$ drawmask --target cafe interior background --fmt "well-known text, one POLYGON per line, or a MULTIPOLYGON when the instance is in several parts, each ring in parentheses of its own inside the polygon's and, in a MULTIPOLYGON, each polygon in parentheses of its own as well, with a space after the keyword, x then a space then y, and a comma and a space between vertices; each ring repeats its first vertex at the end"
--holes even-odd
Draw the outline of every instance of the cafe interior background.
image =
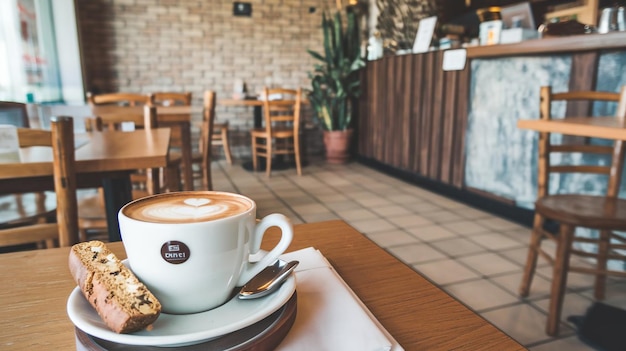
MULTIPOLYGON (((250 0, 251 13, 235 14, 238 4, 229 0, 192 1, 158 0, 10 0, 0 2, 0 100, 29 102, 30 113, 39 115, 43 121, 54 114, 89 115, 89 108, 85 104, 85 93, 176 91, 193 92, 193 105, 202 105, 202 92, 209 87, 220 97, 231 98, 238 83, 244 82, 247 94, 256 95, 266 86, 307 87, 311 84, 308 75, 315 62, 306 49, 320 50, 322 41, 320 26, 322 12, 335 9, 338 1, 290 0, 250 0)), ((482 132, 494 126, 484 121, 491 115, 503 116, 508 111, 526 111, 525 100, 516 106, 488 103, 499 100, 497 94, 504 94, 499 84, 505 81, 518 81, 519 90, 536 88, 537 84, 516 76, 522 72, 537 70, 545 74, 538 79, 552 82, 557 88, 566 89, 572 58, 564 54, 546 58, 482 60, 471 62, 475 80, 493 85, 489 90, 472 91, 472 96, 484 103, 469 106, 465 184, 482 191, 511 199, 520 208, 531 209, 536 192, 534 159, 525 159, 515 163, 500 162, 493 167, 493 152, 500 160, 521 154, 534 155, 536 151, 528 140, 512 140, 503 120, 493 139, 482 137, 482 132), (494 141, 509 141, 514 147, 491 150, 494 141)), ((460 45, 458 35, 441 33, 443 24, 471 24, 479 34, 477 10, 495 6, 517 5, 518 0, 381 0, 361 1, 343 1, 360 14, 363 49, 374 62, 410 52, 421 19, 436 16, 440 32, 431 45, 460 45)), ((236 158, 249 157, 249 131, 253 123, 247 107, 226 107, 217 105, 217 116, 230 122, 232 150, 236 158)), ((597 88, 612 90, 626 83, 622 68, 626 63, 625 51, 603 53, 600 58, 597 88)), ((538 0, 530 3, 535 24, 544 24, 546 14, 583 8, 590 1, 598 9, 615 4, 607 1, 538 0)), ((322 153, 321 133, 311 112, 307 110, 305 128, 308 154, 317 155, 322 153)), ((595 179, 562 179, 561 186, 574 190, 593 188, 600 182, 595 179)), ((599 105, 597 114, 615 113, 599 105)), ((470 40, 467 45, 477 45, 470 40)))

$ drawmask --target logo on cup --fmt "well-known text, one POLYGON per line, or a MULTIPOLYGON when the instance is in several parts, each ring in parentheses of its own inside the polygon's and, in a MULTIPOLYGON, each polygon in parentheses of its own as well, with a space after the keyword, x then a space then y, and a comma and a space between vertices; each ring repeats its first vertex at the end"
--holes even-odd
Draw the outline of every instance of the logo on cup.
POLYGON ((183 263, 189 259, 190 255, 190 251, 189 247, 185 244, 179 241, 168 241, 162 245, 161 250, 161 255, 164 260, 172 264, 179 264, 183 263))

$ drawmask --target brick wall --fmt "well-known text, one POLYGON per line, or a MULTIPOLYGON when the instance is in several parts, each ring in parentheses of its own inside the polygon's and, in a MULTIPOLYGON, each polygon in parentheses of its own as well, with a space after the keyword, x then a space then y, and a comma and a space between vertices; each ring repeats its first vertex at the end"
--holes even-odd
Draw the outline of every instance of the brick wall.
MULTIPOLYGON (((231 98, 236 79, 244 80, 250 93, 257 93, 266 85, 309 88, 308 73, 315 63, 305 49, 320 50, 322 45, 321 14, 324 6, 334 6, 335 0, 247 0, 253 7, 251 17, 233 17, 233 0, 77 0, 77 6, 85 71, 86 89, 95 92, 115 92, 191 91, 195 105, 200 105, 203 91, 208 89, 215 90, 218 95, 217 119, 228 118, 231 122, 235 144, 248 146, 246 131, 252 126, 252 109, 240 107, 219 107, 219 97, 231 98), (310 7, 316 8, 316 12, 310 13, 310 7)), ((243 147, 234 151, 245 153, 247 148, 243 147)))

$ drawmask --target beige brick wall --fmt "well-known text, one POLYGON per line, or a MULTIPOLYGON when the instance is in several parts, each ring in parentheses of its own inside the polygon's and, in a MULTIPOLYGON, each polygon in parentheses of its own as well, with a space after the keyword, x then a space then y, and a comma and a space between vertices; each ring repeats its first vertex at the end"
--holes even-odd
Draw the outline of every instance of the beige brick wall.
MULTIPOLYGON (((231 98, 235 80, 243 79, 251 93, 259 92, 266 85, 309 88, 308 73, 315 63, 305 49, 321 50, 322 39, 320 24, 323 6, 333 6, 336 1, 320 0, 245 0, 253 4, 252 17, 234 17, 232 0, 78 0, 77 5, 85 69, 86 89, 97 92, 124 91, 128 92, 191 91, 195 105, 200 105, 203 91, 209 89, 215 90, 220 98, 231 98), (308 11, 311 7, 317 8, 313 14, 308 11)), ((246 144, 246 132, 252 125, 252 109, 217 107, 218 119, 227 118, 231 121, 236 139, 239 131, 240 144, 246 144)))

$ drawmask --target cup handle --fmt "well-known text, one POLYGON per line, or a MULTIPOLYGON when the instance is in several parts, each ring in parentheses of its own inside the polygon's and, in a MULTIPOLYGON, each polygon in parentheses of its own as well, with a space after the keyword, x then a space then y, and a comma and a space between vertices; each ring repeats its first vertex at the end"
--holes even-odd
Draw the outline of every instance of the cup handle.
POLYGON ((278 259, 280 255, 284 253, 292 241, 293 235, 293 226, 288 218, 281 214, 270 214, 256 224, 250 243, 250 253, 255 254, 260 251, 260 246, 265 233, 268 229, 275 226, 281 228, 281 239, 277 245, 270 251, 263 256, 260 260, 254 263, 250 262, 245 262, 243 270, 238 282, 237 286, 242 286, 268 266, 278 259))

